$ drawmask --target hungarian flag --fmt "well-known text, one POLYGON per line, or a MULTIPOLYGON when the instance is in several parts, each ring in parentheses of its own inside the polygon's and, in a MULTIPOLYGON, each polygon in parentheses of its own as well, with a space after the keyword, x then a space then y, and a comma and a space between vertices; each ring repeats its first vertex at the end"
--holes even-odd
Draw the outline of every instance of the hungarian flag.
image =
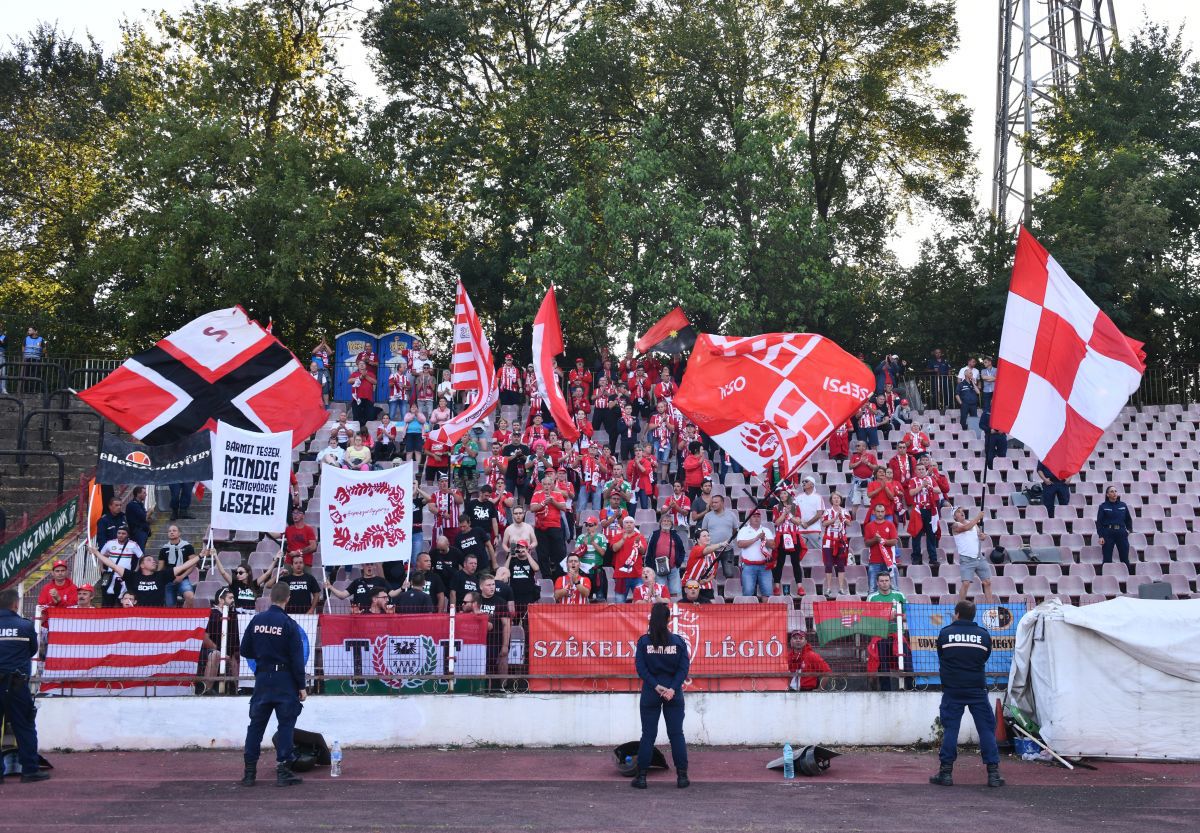
POLYGON ((214 429, 218 420, 246 430, 268 433, 291 430, 296 446, 309 438, 327 419, 320 386, 285 347, 248 316, 240 306, 204 314, 129 360, 102 381, 77 395, 97 412, 149 446, 177 442, 202 429, 214 429))
POLYGON ((457 285, 454 330, 454 348, 451 366, 451 381, 453 389, 469 391, 469 406, 454 418, 442 424, 426 437, 426 446, 441 442, 451 447, 472 427, 495 409, 498 399, 498 381, 492 351, 470 299, 460 279, 457 285))
POLYGON ((814 334, 776 333, 742 338, 700 334, 683 381, 672 403, 745 468, 759 473, 778 460, 781 476, 788 476, 825 442, 834 429, 857 411, 874 390, 873 372, 831 340, 814 334))
POLYGON ((681 308, 677 306, 648 330, 636 343, 635 350, 639 353, 659 352, 668 353, 680 353, 692 349, 696 339, 696 334, 690 322, 681 308))
POLYGON ((835 639, 856 634, 886 637, 895 618, 894 604, 884 602, 828 601, 814 603, 813 608, 814 625, 819 643, 823 645, 835 639))
POLYGON ((579 434, 554 372, 554 357, 564 352, 564 347, 554 288, 551 284, 534 320, 532 340, 533 363, 540 396, 549 407, 558 435, 573 442, 578 439, 579 434))
POLYGON ((1107 315, 1092 302, 1039 243, 1022 227, 1019 234, 1000 344, 996 385, 992 403, 991 426, 1021 440, 1057 476, 1064 479, 1080 471, 1104 432, 1140 385, 1145 368, 1143 344, 1122 334, 1107 315))

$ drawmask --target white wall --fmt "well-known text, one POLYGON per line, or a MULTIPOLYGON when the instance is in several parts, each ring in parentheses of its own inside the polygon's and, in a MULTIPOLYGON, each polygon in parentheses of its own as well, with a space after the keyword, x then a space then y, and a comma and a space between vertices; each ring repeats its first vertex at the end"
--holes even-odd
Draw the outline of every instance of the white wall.
MULTIPOLYGON (((589 745, 612 746, 640 736, 636 694, 534 694, 483 696, 437 694, 398 696, 319 696, 308 699, 298 725, 353 747, 403 747, 494 744, 509 746, 589 745)), ((687 694, 685 728, 690 743, 713 745, 779 745, 785 741, 834 745, 905 745, 934 739, 940 694, 931 692, 873 693, 741 693, 687 694)), ((104 750, 123 749, 241 748, 248 718, 248 697, 142 698, 118 697, 39 697, 38 730, 42 749, 104 750)), ((975 740, 973 727, 967 713, 960 741, 975 740)), ((665 727, 660 727, 660 743, 666 743, 665 727)), ((274 732, 273 720, 266 737, 274 732)))

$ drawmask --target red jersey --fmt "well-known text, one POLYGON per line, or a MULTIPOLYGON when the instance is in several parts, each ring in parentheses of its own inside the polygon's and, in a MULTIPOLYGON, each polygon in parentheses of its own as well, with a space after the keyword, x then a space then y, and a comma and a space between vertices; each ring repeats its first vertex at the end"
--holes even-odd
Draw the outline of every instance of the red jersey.
POLYGON ((698 454, 689 454, 685 456, 683 461, 684 475, 684 483, 686 488, 697 488, 701 486, 704 478, 703 467, 704 458, 698 454))
POLYGON ((418 378, 416 386, 417 397, 418 401, 433 401, 436 393, 436 383, 431 376, 428 379, 418 378))
POLYGON ((653 385, 652 391, 655 401, 668 399, 675 394, 677 387, 673 381, 669 379, 668 380, 659 382, 653 385))
POLYGON ((539 485, 531 498, 530 508, 535 514, 535 529, 543 530, 562 527, 562 510, 547 501, 551 497, 563 502, 567 502, 565 496, 555 488, 548 493, 539 485), (542 504, 542 509, 532 510, 534 504, 542 504))
POLYGON ((548 441, 549 432, 544 425, 530 425, 525 431, 523 435, 522 440, 525 445, 532 445, 533 441, 539 440, 548 441))
POLYGON ((788 515, 776 523, 776 528, 775 542, 777 551, 781 553, 789 553, 798 551, 803 554, 807 552, 807 547, 801 535, 801 525, 795 515, 788 515))
POLYGON ((499 368, 498 375, 498 386, 500 390, 515 392, 520 392, 522 389, 521 374, 519 369, 515 366, 509 365, 504 365, 499 368))
POLYGON ((846 508, 830 507, 823 513, 822 522, 830 521, 829 525, 824 527, 822 545, 824 547, 834 547, 846 542, 848 538, 848 525, 853 521, 853 513, 846 508))
POLYGON ((365 373, 356 371, 349 376, 349 383, 354 397, 358 400, 372 400, 374 396, 375 384, 375 377, 369 371, 365 373))
POLYGON ((499 450, 510 443, 512 439, 512 432, 496 429, 493 433, 491 443, 493 449, 499 450))
POLYGON ((581 577, 581 587, 575 587, 574 585, 568 586, 568 576, 564 574, 555 581, 555 590, 567 589, 567 594, 561 598, 557 599, 557 603, 564 604, 586 604, 591 591, 591 581, 586 577, 581 577))
POLYGON ((393 372, 389 378, 389 397, 398 400, 402 400, 408 402, 412 400, 413 396, 413 379, 411 375, 407 373, 393 372))
POLYGON ((666 585, 656 583, 652 585, 647 585, 644 583, 634 589, 632 596, 634 602, 646 601, 653 602, 670 602, 670 597, 668 589, 666 585))
POLYGON ((590 395, 593 384, 592 374, 589 370, 576 368, 571 371, 568 375, 568 381, 571 388, 582 387, 586 396, 590 395))
MULTIPOLYGON (((288 553, 302 551, 310 544, 316 542, 317 534, 314 528, 306 523, 302 528, 294 525, 288 525, 284 532, 285 546, 288 553)), ((303 552, 305 566, 312 566, 314 552, 303 552)))
POLYGON ((903 437, 907 441, 909 448, 909 454, 916 456, 928 452, 930 445, 930 440, 928 436, 925 432, 910 432, 903 437))
POLYGON ((654 490, 654 481, 655 463, 651 458, 643 457, 639 459, 632 459, 627 463, 626 472, 626 477, 635 489, 639 489, 648 494, 652 494, 654 490))
POLYGON ((850 456, 850 461, 852 474, 856 477, 862 480, 873 478, 875 468, 879 465, 879 461, 872 452, 868 451, 861 454, 857 452, 850 456))
POLYGON ((895 524, 889 520, 877 521, 873 519, 864 524, 863 533, 865 540, 878 536, 882 539, 879 543, 871 545, 869 563, 887 565, 890 569, 896 562, 895 547, 883 544, 883 540, 897 539, 897 532, 895 524))
POLYGON ((905 484, 905 488, 910 497, 911 505, 918 509, 922 508, 936 510, 940 496, 935 489, 937 482, 932 476, 927 475, 923 477, 913 477, 905 484))
POLYGON ((877 410, 874 404, 868 404, 860 411, 859 418, 859 425, 863 428, 872 428, 877 426, 878 422, 877 410))
POLYGON ((661 511, 670 514, 675 530, 687 530, 690 522, 691 501, 686 494, 677 495, 673 494, 663 500, 661 504, 661 511))
POLYGON ((57 607, 61 608, 74 607, 78 604, 78 588, 70 579, 66 579, 61 587, 52 581, 43 586, 38 596, 37 605, 43 607, 57 607), (58 601, 53 600, 49 593, 53 589, 58 591, 58 601))
POLYGON ((622 534, 616 547, 613 559, 614 577, 627 579, 640 577, 644 564, 644 558, 647 548, 647 543, 645 538, 640 532, 636 532, 627 540, 622 534))
POLYGON ((907 483, 913 477, 914 471, 914 458, 908 454, 903 455, 897 454, 888 463, 888 467, 891 473, 892 480, 901 484, 907 483))
POLYGON ((458 501, 462 499, 462 494, 460 490, 444 491, 440 490, 434 492, 432 502, 437 526, 441 528, 458 528, 461 506, 458 501))
POLYGON ((719 549, 704 555, 703 548, 700 544, 691 548, 682 577, 682 583, 694 580, 700 583, 701 589, 711 590, 713 586, 712 580, 715 573, 715 567, 720 553, 719 549))

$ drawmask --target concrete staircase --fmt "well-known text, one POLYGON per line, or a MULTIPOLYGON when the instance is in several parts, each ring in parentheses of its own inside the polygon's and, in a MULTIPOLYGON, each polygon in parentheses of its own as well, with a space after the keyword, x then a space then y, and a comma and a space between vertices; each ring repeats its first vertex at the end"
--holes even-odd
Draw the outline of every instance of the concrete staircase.
MULTIPOLYGON (((49 420, 48 449, 64 456, 64 492, 78 491, 80 475, 94 468, 96 462, 98 426, 97 416, 79 400, 72 400, 71 411, 79 411, 80 417, 38 416, 33 419, 27 449, 43 451, 41 425, 44 418, 49 420)), ((0 454, 0 506, 6 514, 10 529, 16 525, 24 513, 34 514, 47 503, 57 497, 57 465, 50 457, 30 456, 26 458, 27 466, 22 473, 17 457, 0 454)), ((16 449, 20 416, 12 400, 0 400, 0 449, 16 449)), ((26 413, 43 406, 40 396, 22 396, 22 403, 26 413)))

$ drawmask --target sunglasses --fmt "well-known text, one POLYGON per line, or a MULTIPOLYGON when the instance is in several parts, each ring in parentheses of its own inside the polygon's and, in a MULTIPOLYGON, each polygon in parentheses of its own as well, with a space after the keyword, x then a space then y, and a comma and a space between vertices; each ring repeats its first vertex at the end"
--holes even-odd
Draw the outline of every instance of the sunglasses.
POLYGON ((596 526, 597 524, 593 522, 588 522, 584 525, 591 527, 592 526, 596 526))

